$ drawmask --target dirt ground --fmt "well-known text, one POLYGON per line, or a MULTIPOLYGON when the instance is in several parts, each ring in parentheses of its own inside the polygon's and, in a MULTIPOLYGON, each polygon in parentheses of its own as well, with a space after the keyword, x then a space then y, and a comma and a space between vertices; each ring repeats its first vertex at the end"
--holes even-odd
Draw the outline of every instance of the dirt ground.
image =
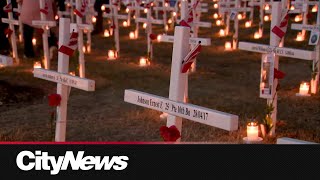
MULTIPOLYGON (((125 28, 120 26, 120 59, 113 61, 106 61, 107 50, 112 48, 113 37, 106 38, 101 35, 93 35, 92 54, 85 54, 86 64, 86 77, 95 80, 97 89, 93 92, 87 92, 72 88, 68 105, 67 141, 162 141, 159 132, 160 126, 165 125, 166 121, 159 118, 160 112, 143 108, 123 101, 124 89, 134 89, 161 96, 168 97, 172 47, 171 43, 154 43, 154 58, 149 67, 138 67, 139 57, 147 55, 146 35, 142 29, 138 40, 129 40, 128 33, 134 30, 134 22, 132 27, 125 28)), ((213 24, 213 28, 207 29, 201 27, 199 37, 207 37, 211 38, 212 45, 203 49, 197 60, 197 70, 189 76, 189 103, 238 115, 240 123, 238 131, 231 132, 193 122, 188 120, 183 120, 182 137, 182 142, 242 143, 242 138, 246 136, 246 122, 252 118, 261 121, 266 105, 266 100, 259 97, 259 83, 261 59, 261 54, 237 50, 229 52, 224 51, 224 41, 232 41, 232 35, 225 37, 218 37, 220 27, 213 24)), ((48 106, 47 95, 56 92, 56 84, 33 77, 32 71, 33 61, 39 61, 40 57, 33 59, 23 59, 20 65, 0 69, 0 137, 2 141, 51 141, 52 134, 50 119, 50 112, 54 110, 48 106)), ((295 59, 280 57, 280 70, 286 73, 285 79, 280 80, 281 87, 278 99, 278 122, 280 122, 276 128, 276 137, 265 141, 265 143, 274 143, 276 138, 285 136, 320 143, 320 98, 319 94, 308 97, 299 97, 294 94, 298 93, 300 81, 309 81, 311 77, 311 62, 295 59)), ((269 40, 269 30, 270 22, 265 23, 265 36, 259 40, 253 39, 253 34, 258 28, 256 16, 252 28, 244 28, 245 19, 240 21, 239 40, 267 44, 269 40)), ((308 38, 303 42, 293 41, 298 31, 289 29, 284 46, 310 50, 314 48, 308 45, 308 38)), ((216 10, 210 9, 208 14, 202 16, 202 20, 214 23, 212 15, 216 10)), ((73 57, 70 61, 70 71, 77 71, 77 60, 73 57)), ((155 33, 163 33, 163 27, 157 25, 153 27, 155 33)), ((22 57, 23 48, 22 44, 18 42, 20 57, 22 57)), ((51 65, 56 69, 57 59, 51 65)), ((172 27, 168 33, 173 34, 172 27)), ((104 27, 108 26, 105 21, 104 27)))

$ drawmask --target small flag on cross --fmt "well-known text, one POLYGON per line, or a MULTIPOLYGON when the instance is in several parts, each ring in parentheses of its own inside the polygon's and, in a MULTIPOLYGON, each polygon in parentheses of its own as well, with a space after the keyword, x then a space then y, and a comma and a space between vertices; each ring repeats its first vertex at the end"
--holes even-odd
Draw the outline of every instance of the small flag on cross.
POLYGON ((280 38, 283 38, 287 30, 288 24, 289 16, 288 12, 290 11, 287 10, 281 21, 279 26, 277 25, 276 25, 272 28, 272 32, 280 38))
POLYGON ((5 5, 3 9, 5 13, 6 12, 7 13, 12 12, 12 4, 10 3, 6 5, 6 7, 5 5))
POLYGON ((46 1, 45 3, 45 7, 41 9, 40 8, 40 12, 46 15, 48 15, 48 5, 46 1))
POLYGON ((192 64, 195 60, 197 55, 200 53, 201 49, 201 42, 199 42, 187 55, 182 62, 182 69, 181 71, 182 73, 186 73, 188 71, 192 64))
POLYGON ((68 45, 63 45, 59 48, 59 52, 63 53, 69 56, 72 56, 77 47, 78 41, 78 33, 76 32, 72 32, 70 38, 68 45))

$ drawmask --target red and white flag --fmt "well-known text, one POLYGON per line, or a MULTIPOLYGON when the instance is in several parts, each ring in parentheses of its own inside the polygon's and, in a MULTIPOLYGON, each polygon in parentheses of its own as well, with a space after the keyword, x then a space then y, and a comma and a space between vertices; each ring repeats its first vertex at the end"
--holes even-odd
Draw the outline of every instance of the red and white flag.
POLYGON ((193 21, 193 10, 196 9, 197 6, 200 1, 201 0, 197 0, 193 5, 188 11, 188 16, 182 20, 180 21, 179 25, 182 26, 190 27, 191 28, 193 21))
POLYGON ((46 1, 45 3, 45 7, 40 9, 40 12, 46 15, 48 15, 48 5, 46 1))
POLYGON ((87 6, 88 2, 85 0, 83 0, 82 3, 81 9, 80 10, 76 9, 74 9, 74 13, 81 18, 82 18, 84 13, 85 13, 85 10, 87 6))
POLYGON ((279 26, 277 25, 272 28, 272 32, 280 38, 283 38, 287 30, 288 24, 289 16, 288 12, 290 11, 287 11, 284 16, 283 16, 279 26))
POLYGON ((12 12, 12 4, 10 3, 6 5, 6 7, 5 5, 3 9, 5 13, 6 12, 7 13, 12 12))
POLYGON ((68 45, 63 45, 59 48, 59 52, 63 53, 69 56, 72 56, 74 52, 77 48, 78 42, 78 33, 76 32, 72 32, 69 40, 68 45))
POLYGON ((197 55, 200 53, 201 49, 201 43, 200 43, 196 45, 187 55, 182 62, 182 68, 181 72, 184 73, 186 73, 188 71, 192 64, 195 60, 197 55))

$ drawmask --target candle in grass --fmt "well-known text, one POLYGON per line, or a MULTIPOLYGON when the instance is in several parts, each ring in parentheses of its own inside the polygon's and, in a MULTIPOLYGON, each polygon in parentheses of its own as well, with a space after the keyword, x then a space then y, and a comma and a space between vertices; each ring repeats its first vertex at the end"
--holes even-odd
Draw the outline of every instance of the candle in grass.
POLYGON ((247 28, 251 27, 251 21, 246 21, 245 24, 246 29, 247 28))
POLYGON ((232 50, 231 42, 227 42, 229 41, 225 42, 225 50, 227 51, 232 50))
POLYGON ((162 37, 162 35, 158 35, 157 37, 157 41, 160 42, 162 37))
POLYGON ((225 30, 224 29, 220 29, 219 34, 220 37, 224 37, 226 34, 225 35, 225 30))
POLYGON ((143 28, 146 29, 147 25, 147 23, 143 23, 143 28))
POLYGON ((310 86, 309 83, 305 82, 302 82, 300 85, 299 91, 299 95, 304 96, 309 96, 309 90, 310 86))
POLYGON ((102 5, 101 7, 101 11, 105 11, 106 7, 105 9, 105 6, 102 5))
POLYGON ((259 32, 255 32, 254 35, 254 39, 260 39, 260 37, 261 37, 259 32))
POLYGON ((217 26, 220 26, 222 24, 221 20, 217 20, 216 23, 217 26))
POLYGON ((237 16, 238 20, 242 20, 243 18, 242 14, 238 14, 237 16))
POLYGON ((217 9, 218 8, 218 4, 216 3, 213 5, 214 9, 217 9))
POLYGON ((304 38, 301 32, 300 32, 297 34, 296 41, 303 41, 304 39, 304 38))
POLYGON ((144 13, 147 13, 148 11, 148 9, 146 7, 144 10, 144 13))
POLYGON ((213 16, 214 19, 216 19, 220 16, 216 13, 214 13, 213 16))
POLYGON ((257 141, 259 138, 258 130, 258 126, 257 123, 253 122, 251 122, 247 124, 247 135, 248 141, 257 141))
POLYGON ((264 10, 268 11, 269 9, 270 11, 270 7, 267 3, 267 5, 265 5, 264 10))
POLYGON ((117 58, 117 52, 114 50, 108 50, 108 60, 113 60, 117 58))
POLYGON ((41 62, 37 61, 35 62, 34 63, 33 68, 42 68, 41 62))
POLYGON ((104 37, 109 37, 110 35, 109 31, 107 30, 108 29, 104 30, 104 37))
POLYGON ((129 35, 129 39, 135 39, 135 33, 134 32, 130 32, 129 35))
POLYGON ((141 57, 139 61, 139 66, 144 67, 149 65, 149 63, 147 59, 143 57, 141 57))
POLYGON ((36 38, 33 38, 32 40, 32 44, 35 46, 37 41, 36 38))
POLYGON ((123 27, 127 27, 128 25, 127 21, 123 21, 123 27))
POLYGON ((270 20, 270 17, 267 15, 264 16, 264 21, 266 21, 266 22, 270 20))
POLYGON ((295 8, 292 4, 290 7, 290 10, 294 10, 295 8))
POLYGON ((316 5, 315 4, 312 8, 311 12, 317 12, 318 10, 318 6, 316 5))

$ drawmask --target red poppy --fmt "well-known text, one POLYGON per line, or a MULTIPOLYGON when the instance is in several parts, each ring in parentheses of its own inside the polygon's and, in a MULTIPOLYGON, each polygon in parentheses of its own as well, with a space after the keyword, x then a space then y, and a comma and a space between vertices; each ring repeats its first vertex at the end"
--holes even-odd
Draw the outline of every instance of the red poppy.
POLYGON ((5 29, 5 30, 4 34, 5 32, 5 36, 6 34, 9 39, 10 37, 13 32, 10 28, 5 29))
POLYGON ((277 70, 275 67, 274 70, 274 79, 283 79, 285 77, 285 73, 282 73, 284 72, 277 70))
POLYGON ((44 32, 45 31, 41 28, 37 28, 36 30, 37 34, 43 34, 44 32))
POLYGON ((108 8, 106 8, 105 11, 106 13, 110 13, 110 9, 108 8))
POLYGON ((117 27, 115 25, 111 25, 110 28, 115 29, 117 27))
POLYGON ((160 9, 159 14, 163 15, 165 13, 163 12, 165 11, 161 10, 160 9))
POLYGON ((168 128, 167 126, 161 126, 160 129, 160 134, 164 141, 175 141, 181 137, 181 135, 179 131, 176 127, 176 126, 173 125, 168 128))
POLYGON ((55 107, 60 105, 61 100, 61 96, 58 94, 51 94, 48 96, 49 102, 49 106, 55 107))
POLYGON ((157 35, 155 34, 150 34, 149 36, 151 40, 153 40, 157 39, 157 35))

